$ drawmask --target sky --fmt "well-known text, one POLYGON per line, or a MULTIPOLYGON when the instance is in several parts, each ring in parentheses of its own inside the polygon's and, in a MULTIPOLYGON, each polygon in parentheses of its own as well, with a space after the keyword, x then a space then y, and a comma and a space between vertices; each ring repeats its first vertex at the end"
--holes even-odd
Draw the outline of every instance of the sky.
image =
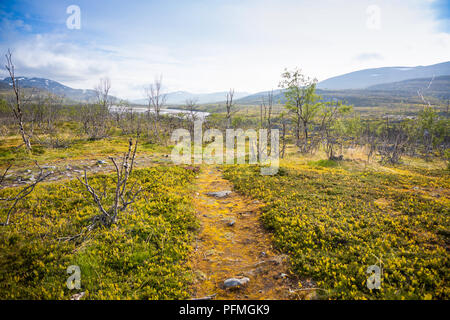
MULTIPOLYGON (((112 82, 111 94, 130 100, 144 98, 144 88, 162 73, 164 88, 167 92, 182 90, 197 93, 225 91, 232 87, 237 91, 253 93, 278 87, 280 76, 284 69, 301 68, 304 73, 319 80, 362 69, 389 66, 406 66, 429 65, 450 60, 450 0, 442 0, 222 0, 155 1, 149 0, 105 1, 51 0, 28 1, 0 0, 0 54, 12 49, 17 75, 52 79, 74 88, 91 89, 103 78, 108 77, 112 82), (72 5, 78 6, 80 14, 67 9, 72 5)), ((1 68, 0 77, 6 77, 6 70, 1 68)))

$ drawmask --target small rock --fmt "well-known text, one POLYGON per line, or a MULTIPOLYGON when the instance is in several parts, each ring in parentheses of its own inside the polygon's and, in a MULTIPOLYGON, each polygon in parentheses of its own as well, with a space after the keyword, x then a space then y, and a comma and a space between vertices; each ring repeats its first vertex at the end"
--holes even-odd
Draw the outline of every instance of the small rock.
POLYGON ((82 293, 78 293, 71 296, 70 300, 80 300, 85 294, 85 292, 80 292, 82 293))
POLYGON ((233 192, 229 190, 224 190, 226 191, 209 192, 208 191, 207 195, 212 196, 218 198, 222 198, 226 197, 233 192))
POLYGON ((240 279, 234 278, 230 278, 224 281, 224 283, 223 283, 225 288, 237 288, 242 286, 246 284, 250 281, 250 279, 246 277, 240 279))

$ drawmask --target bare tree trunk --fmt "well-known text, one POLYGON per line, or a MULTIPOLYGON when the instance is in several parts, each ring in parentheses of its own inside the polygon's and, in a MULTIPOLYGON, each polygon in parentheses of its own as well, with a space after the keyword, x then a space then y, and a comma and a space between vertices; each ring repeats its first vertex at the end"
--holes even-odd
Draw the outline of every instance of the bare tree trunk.
MULTIPOLYGON (((16 207, 19 202, 33 192, 33 191, 38 184, 46 179, 53 173, 49 172, 44 173, 42 168, 35 162, 36 167, 40 170, 39 174, 35 181, 29 184, 20 190, 15 196, 11 197, 4 198, 0 198, 0 201, 4 201, 12 203, 7 212, 6 222, 0 224, 0 225, 5 226, 9 225, 12 214, 16 211, 16 207)), ((0 185, 1 185, 7 173, 11 166, 10 164, 0 178, 0 185)))
POLYGON ((232 113, 233 103, 234 89, 230 89, 226 96, 226 112, 227 110, 226 119, 226 129, 231 128, 232 120, 231 122, 231 117, 232 113))
POLYGON ((271 135, 271 128, 272 124, 271 121, 271 117, 273 105, 273 89, 272 91, 268 93, 268 106, 267 119, 268 137, 272 136, 271 135))
POLYGON ((86 189, 92 197, 100 212, 100 215, 94 217, 92 225, 89 226, 90 229, 94 228, 99 221, 104 226, 109 227, 117 221, 117 217, 119 213, 125 211, 130 204, 134 203, 137 196, 142 190, 140 187, 137 191, 134 191, 136 183, 133 184, 129 190, 127 190, 127 185, 129 177, 133 170, 138 142, 137 138, 133 150, 133 144, 132 139, 130 139, 127 153, 123 157, 122 163, 118 165, 114 158, 110 157, 115 169, 117 179, 115 188, 113 205, 109 209, 105 209, 101 196, 99 196, 97 191, 91 186, 88 180, 86 170, 84 172, 84 177, 82 178, 76 177, 79 181, 86 189))
POLYGON ((155 79, 153 84, 152 84, 146 89, 146 93, 148 101, 149 109, 153 107, 154 115, 154 132, 155 136, 159 139, 159 127, 160 111, 164 105, 166 101, 167 96, 162 93, 162 74, 160 77, 155 79))
POLYGON ((196 99, 187 99, 186 102, 186 106, 189 111, 189 130, 192 137, 193 137, 194 133, 194 123, 197 119, 198 117, 196 112, 195 109, 197 101, 196 99))
POLYGON ((282 118, 282 145, 281 158, 284 159, 286 146, 286 123, 282 118))
POLYGON ((15 118, 23 141, 28 152, 32 151, 31 150, 31 145, 30 138, 27 134, 25 130, 24 125, 23 115, 21 101, 20 91, 20 87, 18 82, 15 77, 15 69, 14 65, 12 61, 12 54, 9 49, 6 55, 7 64, 5 66, 10 75, 14 93, 15 97, 15 103, 11 108, 13 112, 15 118))

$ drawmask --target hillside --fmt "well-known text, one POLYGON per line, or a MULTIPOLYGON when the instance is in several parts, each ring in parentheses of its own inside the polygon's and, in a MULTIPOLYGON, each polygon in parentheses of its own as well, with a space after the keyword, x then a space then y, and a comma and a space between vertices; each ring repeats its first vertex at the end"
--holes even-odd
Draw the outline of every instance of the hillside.
MULTIPOLYGON (((93 102, 96 98, 96 94, 94 90, 73 89, 58 82, 49 79, 33 77, 34 78, 22 77, 17 77, 18 82, 22 88, 34 88, 48 92, 65 98, 71 100, 79 102, 93 102)), ((11 88, 11 79, 12 78, 8 77, 0 81, 0 89, 4 90, 10 88, 11 88)))
POLYGON ((407 80, 396 82, 371 86, 366 89, 376 91, 394 91, 400 93, 405 93, 416 94, 419 90, 425 95, 437 97, 445 100, 450 98, 450 75, 446 76, 442 76, 433 78, 424 78, 407 80))
MULTIPOLYGON (((321 90, 319 89, 315 91, 325 100, 328 101, 332 99, 339 99, 355 106, 366 107, 376 106, 380 104, 389 103, 397 103, 401 102, 408 103, 420 103, 417 93, 388 91, 376 90, 321 90)), ((245 105, 260 105, 262 101, 263 97, 267 97, 268 91, 258 93, 236 100, 236 104, 245 105)), ((277 90, 274 94, 274 102, 277 104, 285 104, 285 99, 284 95, 281 90, 277 90)))
MULTIPOLYGON (((356 106, 375 106, 379 103, 395 103, 399 102, 410 103, 421 103, 417 93, 419 89, 426 96, 442 100, 450 99, 450 62, 446 62, 429 66, 407 67, 390 67, 361 70, 325 80, 319 83, 317 92, 326 100, 338 98, 356 106)), ((95 101, 96 95, 94 90, 75 89, 49 79, 33 77, 17 77, 22 88, 35 88, 61 96, 72 102, 90 102, 95 101)), ((197 104, 203 104, 224 103, 227 92, 201 93, 193 93, 185 91, 168 92, 166 103, 170 105, 184 105, 187 100, 196 100, 197 104)), ((235 104, 246 105, 259 105, 262 101, 263 97, 267 97, 268 90, 249 95, 247 92, 235 92, 234 98, 235 104)), ((281 89, 273 90, 275 103, 285 103, 284 96, 281 89)), ((0 90, 5 91, 11 87, 10 78, 0 79, 0 90)), ((137 104, 147 104, 146 99, 139 99, 130 102, 137 104)), ((112 96, 113 101, 119 99, 112 96)))
POLYGON ((361 70, 330 78, 323 81, 319 82, 318 87, 320 89, 338 90, 349 89, 363 89, 372 86, 385 83, 389 83, 412 79, 427 78, 450 75, 450 61, 446 62, 427 66, 407 67, 390 67, 376 68, 361 70))
MULTIPOLYGON (((408 103, 412 104, 421 103, 421 100, 416 92, 420 89, 423 95, 432 98, 442 100, 446 100, 450 98, 450 76, 435 77, 432 82, 430 78, 426 78, 414 79, 371 86, 365 89, 328 90, 318 89, 316 91, 323 99, 328 101, 335 98, 344 101, 355 106, 366 107, 370 107, 390 103, 408 103)), ((266 97, 269 91, 265 91, 256 93, 240 99, 236 100, 236 104, 249 105, 257 105, 261 104, 263 98, 266 97)), ((285 99, 282 90, 274 90, 274 99, 275 103, 285 103, 285 99)))

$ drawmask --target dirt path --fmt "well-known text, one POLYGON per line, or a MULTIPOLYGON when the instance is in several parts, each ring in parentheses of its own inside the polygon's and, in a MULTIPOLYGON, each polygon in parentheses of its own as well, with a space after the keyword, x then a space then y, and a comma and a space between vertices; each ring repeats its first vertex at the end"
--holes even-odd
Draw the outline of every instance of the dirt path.
POLYGON ((196 279, 192 291, 192 298, 201 298, 214 295, 215 299, 294 299, 299 297, 289 289, 297 287, 297 281, 288 273, 286 257, 278 253, 272 248, 270 234, 262 228, 259 218, 260 214, 258 201, 246 198, 234 191, 225 197, 217 197, 207 194, 213 192, 233 190, 232 185, 222 177, 221 172, 216 168, 203 168, 197 180, 197 192, 194 201, 198 217, 201 223, 201 230, 196 241, 195 250, 192 260, 192 265, 196 279), (237 288, 224 288, 223 281, 230 278, 241 278, 246 277, 250 280, 244 285, 237 288))
MULTIPOLYGON (((111 161, 105 156, 101 157, 97 157, 78 159, 67 159, 57 160, 40 163, 41 168, 45 171, 50 171, 54 173, 45 181, 60 181, 73 179, 82 175, 85 169, 90 174, 105 174, 114 172, 114 167, 111 161)), ((34 165, 29 164, 21 166, 12 166, 8 172, 2 184, 1 188, 10 187, 19 187, 30 183, 39 173, 39 169, 34 165)), ((172 164, 168 155, 160 154, 144 154, 142 155, 137 155, 134 165, 134 169, 146 168, 159 165, 172 164)), ((117 154, 113 156, 119 160, 124 154, 117 154)), ((0 169, 0 176, 5 171, 0 169)))

